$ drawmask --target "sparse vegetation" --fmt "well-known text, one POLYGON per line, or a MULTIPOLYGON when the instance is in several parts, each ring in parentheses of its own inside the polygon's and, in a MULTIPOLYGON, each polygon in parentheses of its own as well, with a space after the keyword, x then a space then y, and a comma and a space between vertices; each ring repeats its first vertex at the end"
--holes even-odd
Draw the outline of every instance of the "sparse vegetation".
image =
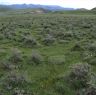
POLYGON ((96 71, 96 18, 95 11, 91 10, 78 10, 74 11, 46 12, 42 11, 42 9, 32 9, 34 10, 28 9, 22 9, 24 10, 20 10, 8 11, 4 12, 4 11, 0 12, 0 91, 1 95, 96 95, 96 79, 95 75, 96 71))

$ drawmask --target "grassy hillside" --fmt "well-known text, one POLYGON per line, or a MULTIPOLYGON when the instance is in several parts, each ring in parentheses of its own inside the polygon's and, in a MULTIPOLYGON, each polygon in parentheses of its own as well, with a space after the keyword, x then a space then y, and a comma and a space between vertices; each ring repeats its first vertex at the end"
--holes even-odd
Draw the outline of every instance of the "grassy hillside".
POLYGON ((18 16, 17 11, 13 12, 3 13, 3 16, 0 16, 0 94, 3 95, 96 95, 96 40, 96 15, 90 13, 80 14, 79 15, 73 14, 62 13, 62 14, 58 12, 56 13, 49 13, 31 14, 28 12, 25 14, 21 12, 18 16))
POLYGON ((51 11, 40 8, 33 9, 27 8, 29 9, 15 9, 8 11, 4 11, 6 12, 1 11, 0 14, 2 14, 4 16, 8 16, 8 15, 10 16, 15 15, 13 16, 18 15, 22 15, 20 16, 24 15, 28 15, 26 14, 30 15, 37 14, 42 14, 51 12, 51 11))
POLYGON ((55 13, 65 14, 76 15, 92 15, 96 14, 96 13, 95 9, 90 10, 84 9, 80 8, 82 9, 73 10, 69 11, 71 10, 67 11, 55 11, 55 13))

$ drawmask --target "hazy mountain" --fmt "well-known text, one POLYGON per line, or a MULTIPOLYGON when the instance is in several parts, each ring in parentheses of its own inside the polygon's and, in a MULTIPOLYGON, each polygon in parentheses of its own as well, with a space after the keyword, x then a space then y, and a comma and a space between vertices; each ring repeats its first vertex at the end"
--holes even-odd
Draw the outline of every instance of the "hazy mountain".
POLYGON ((8 6, 4 5, 0 5, 0 12, 3 11, 7 11, 12 9, 8 6))
POLYGON ((90 10, 95 11, 96 11, 96 7, 90 10))
POLYGON ((41 5, 27 4, 14 4, 12 5, 0 5, 1 6, 7 7, 13 9, 20 9, 33 8, 41 8, 53 11, 66 10, 74 10, 74 8, 65 8, 60 6, 54 5, 41 5))

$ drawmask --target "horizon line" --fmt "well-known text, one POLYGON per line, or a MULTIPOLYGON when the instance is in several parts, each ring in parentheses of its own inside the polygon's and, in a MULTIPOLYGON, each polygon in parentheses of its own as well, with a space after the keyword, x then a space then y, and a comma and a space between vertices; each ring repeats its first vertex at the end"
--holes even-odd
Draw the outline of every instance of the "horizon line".
POLYGON ((39 4, 29 3, 31 4, 27 3, 23 3, 19 4, 19 3, 14 4, 10 4, 9 2, 9 4, 6 2, 7 3, 4 2, 1 4, 0 5, 40 5, 49 6, 58 6, 63 8, 67 8, 80 9, 85 9, 90 10, 94 8, 92 8, 90 9, 82 7, 81 8, 77 7, 78 8, 70 7, 65 7, 60 5, 56 5, 46 4, 39 4))

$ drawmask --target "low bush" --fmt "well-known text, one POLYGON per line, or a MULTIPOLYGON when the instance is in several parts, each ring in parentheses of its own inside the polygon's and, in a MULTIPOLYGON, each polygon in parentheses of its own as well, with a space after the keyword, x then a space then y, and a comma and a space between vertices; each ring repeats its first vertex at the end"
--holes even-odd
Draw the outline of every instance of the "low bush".
POLYGON ((30 62, 29 63, 37 65, 43 63, 44 60, 42 55, 39 53, 35 51, 33 51, 31 56, 30 57, 30 61, 29 59, 30 62))
POLYGON ((84 50, 82 46, 80 44, 76 43, 72 48, 71 50, 74 51, 80 51, 84 50))
POLYGON ((96 54, 96 42, 92 42, 94 43, 90 43, 86 46, 86 50, 87 49, 92 52, 95 52, 96 54))
POLYGON ((22 90, 18 88, 15 88, 13 94, 11 95, 33 95, 33 93, 31 92, 27 92, 29 91, 22 90))
POLYGON ((43 40, 43 43, 46 45, 51 45, 55 42, 55 38, 52 36, 48 34, 48 36, 47 34, 43 40))
POLYGON ((6 61, 2 61, 1 64, 2 68, 5 70, 11 70, 16 69, 16 66, 15 65, 10 63, 11 62, 6 61))
POLYGON ((90 70, 91 72, 90 68, 91 69, 89 64, 85 63, 86 64, 82 63, 78 63, 80 64, 76 64, 71 67, 71 69, 68 79, 69 81, 67 82, 71 82, 69 83, 73 85, 72 86, 76 89, 83 88, 88 86, 88 83, 90 79, 90 70))
POLYGON ((24 74, 20 74, 13 72, 9 73, 4 79, 4 83, 3 83, 5 88, 9 90, 12 89, 14 89, 16 87, 22 87, 27 83, 29 83, 29 81, 25 75, 24 74))
MULTIPOLYGON (((73 36, 73 32, 69 31, 70 32, 57 32, 55 33, 55 37, 62 40, 70 40, 73 36)), ((64 31, 64 30, 63 29, 63 31, 64 31)))
POLYGON ((91 65, 96 65, 96 55, 95 55, 91 52, 84 52, 82 56, 83 61, 85 61, 91 65))
POLYGON ((96 58, 95 57, 93 58, 88 61, 88 63, 91 65, 96 65, 96 58))
POLYGON ((10 62, 15 63, 21 62, 23 57, 22 58, 22 54, 21 51, 16 48, 13 48, 12 50, 11 48, 11 52, 8 59, 10 62))
POLYGON ((29 47, 33 47, 38 45, 38 43, 35 38, 31 37, 25 37, 21 40, 23 40, 24 46, 29 47))
POLYGON ((80 91, 77 95, 96 95, 96 87, 90 86, 92 87, 89 87, 85 89, 82 90, 84 91, 80 91))
POLYGON ((93 56, 93 54, 92 53, 88 51, 84 51, 82 54, 82 57, 83 61, 87 61, 88 62, 93 56))

